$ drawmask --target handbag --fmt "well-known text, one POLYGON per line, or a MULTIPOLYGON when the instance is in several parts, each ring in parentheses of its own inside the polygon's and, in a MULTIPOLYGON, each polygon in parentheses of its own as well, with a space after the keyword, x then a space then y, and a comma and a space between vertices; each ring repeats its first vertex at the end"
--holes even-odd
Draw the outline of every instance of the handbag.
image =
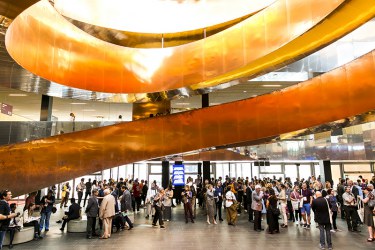
POLYGON ((331 226, 333 224, 332 217, 332 212, 329 206, 328 201, 326 198, 324 198, 327 204, 328 212, 331 226))

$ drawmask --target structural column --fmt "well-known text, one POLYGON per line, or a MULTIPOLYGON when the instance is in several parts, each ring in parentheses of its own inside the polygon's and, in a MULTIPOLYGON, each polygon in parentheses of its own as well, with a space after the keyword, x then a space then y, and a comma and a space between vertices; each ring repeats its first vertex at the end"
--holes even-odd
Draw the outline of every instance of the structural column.
POLYGON ((162 186, 164 189, 168 187, 170 178, 170 166, 169 161, 162 161, 162 186))
POLYGON ((330 160, 322 160, 324 161, 319 161, 320 169, 320 179, 323 186, 324 188, 324 184, 327 180, 328 181, 332 184, 330 185, 333 186, 332 173, 331 167, 331 163, 330 160))
POLYGON ((203 161, 203 176, 202 181, 204 184, 205 180, 210 180, 211 176, 210 178, 210 161, 203 161))
POLYGON ((48 96, 46 95, 42 95, 41 105, 40 120, 41 121, 51 121, 52 113, 53 97, 48 96))

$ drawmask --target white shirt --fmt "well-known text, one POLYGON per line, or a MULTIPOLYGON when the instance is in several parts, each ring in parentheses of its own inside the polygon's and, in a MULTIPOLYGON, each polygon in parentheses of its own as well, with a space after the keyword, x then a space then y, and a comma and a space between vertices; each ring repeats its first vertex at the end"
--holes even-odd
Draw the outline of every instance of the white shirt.
POLYGON ((229 191, 228 191, 225 196, 226 198, 225 206, 228 207, 230 207, 233 203, 233 201, 236 201, 236 198, 233 192, 229 191))

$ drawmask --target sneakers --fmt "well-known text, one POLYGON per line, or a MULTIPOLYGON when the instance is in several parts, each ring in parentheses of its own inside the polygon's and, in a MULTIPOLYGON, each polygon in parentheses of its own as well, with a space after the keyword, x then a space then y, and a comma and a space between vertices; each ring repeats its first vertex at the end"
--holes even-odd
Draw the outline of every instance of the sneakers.
POLYGON ((336 232, 341 232, 343 231, 339 229, 335 229, 336 232))
POLYGON ((152 227, 157 227, 157 225, 156 224, 152 224, 152 227))
POLYGON ((323 245, 319 245, 320 250, 321 249, 325 249, 325 246, 323 245))
POLYGON ((331 233, 335 233, 336 231, 333 229, 330 230, 331 233))
POLYGON ((164 226, 160 226, 160 229, 165 229, 165 227, 164 226))
POLYGON ((303 224, 303 228, 306 229, 307 228, 307 224, 303 224))
POLYGON ((310 225, 308 224, 306 228, 306 229, 310 229, 310 225))

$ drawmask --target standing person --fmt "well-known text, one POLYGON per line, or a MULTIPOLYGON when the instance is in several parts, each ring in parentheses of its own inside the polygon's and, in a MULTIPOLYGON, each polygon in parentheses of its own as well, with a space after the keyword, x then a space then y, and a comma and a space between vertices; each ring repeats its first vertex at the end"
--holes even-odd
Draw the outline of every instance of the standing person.
POLYGON ((262 231, 263 230, 261 227, 261 212, 263 207, 262 205, 263 195, 263 191, 261 191, 261 186, 256 184, 255 189, 252 194, 252 198, 251 207, 253 211, 255 216, 254 223, 254 230, 258 232, 262 231))
POLYGON ((89 239, 93 238, 91 237, 99 236, 96 232, 96 217, 98 216, 99 212, 99 205, 97 197, 99 193, 97 189, 93 190, 92 191, 92 195, 89 197, 87 206, 85 210, 85 211, 87 218, 87 229, 86 227, 87 236, 85 236, 89 239))
POLYGON ((83 193, 86 188, 86 186, 84 182, 84 178, 82 178, 80 182, 77 186, 76 189, 78 196, 78 205, 80 206, 81 201, 83 196, 83 193))
POLYGON ((156 194, 156 190, 151 188, 149 188, 147 192, 145 203, 146 205, 146 214, 145 218, 147 218, 147 219, 154 214, 153 201, 154 198, 156 194))
POLYGON ((286 188, 284 184, 280 184, 280 190, 279 194, 278 199, 280 203, 280 211, 283 219, 283 223, 281 226, 282 228, 286 228, 288 227, 287 222, 288 222, 287 213, 287 201, 286 192, 286 188))
POLYGON ((249 184, 247 188, 246 189, 247 205, 248 215, 249 213, 248 221, 253 223, 254 221, 253 213, 254 215, 254 213, 252 209, 252 194, 254 190, 254 186, 253 182, 249 182, 249 184))
MULTIPOLYGON (((122 195, 120 199, 121 209, 121 210, 123 218, 128 225, 129 226, 128 230, 130 230, 134 227, 132 222, 131 221, 128 216, 128 212, 131 211, 132 211, 132 200, 131 195, 126 185, 124 185, 121 187, 122 195)), ((123 227, 122 229, 124 229, 123 227)))
POLYGON ((104 232, 100 239, 108 239, 111 235, 112 219, 115 214, 115 199, 113 195, 110 195, 111 191, 109 189, 105 189, 104 192, 104 197, 102 200, 99 211, 99 218, 102 220, 104 232))
POLYGON ((163 216, 164 220, 169 221, 171 220, 172 207, 172 203, 173 195, 172 185, 169 185, 165 192, 163 203, 164 207, 163 216))
POLYGON ((154 227, 158 226, 156 224, 159 219, 159 223, 160 229, 165 229, 164 224, 162 218, 162 204, 164 197, 164 189, 160 187, 159 191, 154 198, 154 203, 155 213, 152 225, 154 227))
POLYGON ((227 191, 225 195, 226 200, 225 202, 226 212, 226 216, 228 224, 229 225, 235 226, 236 225, 237 217, 237 201, 235 195, 231 190, 232 187, 231 186, 227 186, 227 191))
POLYGON ((55 197, 53 196, 53 192, 52 190, 48 190, 48 192, 46 196, 43 196, 40 202, 42 207, 41 214, 40 223, 40 231, 42 231, 45 226, 45 232, 47 232, 49 231, 49 227, 50 217, 52 213, 52 209, 55 202, 55 197))
POLYGON ((134 205, 133 210, 134 212, 139 213, 139 211, 141 203, 141 192, 142 190, 138 181, 138 179, 136 179, 133 184, 133 189, 134 205), (134 210, 137 209, 136 211, 134 210), (136 205, 136 209, 135 207, 136 205))
POLYGON ((216 203, 215 220, 216 220, 218 214, 219 220, 220 222, 223 221, 222 216, 222 212, 223 194, 223 189, 221 185, 221 181, 218 181, 214 192, 214 195, 216 203))
POLYGON ((194 222, 193 218, 192 205, 192 192, 190 191, 190 187, 187 185, 185 185, 185 189, 181 194, 182 200, 184 205, 185 219, 186 223, 188 223, 188 222, 189 216, 191 221, 193 224, 194 222))
POLYGON ((86 205, 86 201, 87 197, 91 195, 92 191, 92 185, 90 177, 87 182, 85 184, 85 190, 86 190, 85 192, 84 203, 83 207, 87 206, 86 205))
POLYGON ((344 183, 345 185, 345 180, 343 179, 342 178, 337 186, 337 200, 339 204, 340 202, 341 208, 341 219, 345 219, 345 212, 343 208, 344 206, 343 199, 342 197, 345 192, 345 188, 344 183))
POLYGON ((369 237, 367 240, 369 242, 375 241, 375 226, 374 219, 373 219, 375 215, 374 205, 375 201, 375 193, 373 189, 373 185, 369 184, 364 191, 365 197, 363 200, 364 206, 364 224, 367 225, 368 229, 369 237))
POLYGON ((354 194, 351 191, 351 187, 346 185, 345 192, 343 195, 343 198, 344 206, 346 217, 348 229, 349 231, 353 232, 355 231, 360 232, 360 231, 357 227, 357 219, 358 215, 357 210, 357 201, 354 194))
POLYGON ((310 189, 307 188, 307 184, 303 182, 301 192, 301 197, 303 200, 303 204, 301 208, 301 213, 303 218, 305 222, 304 227, 304 229, 310 229, 311 219, 311 206, 313 198, 313 194, 310 189))
POLYGON ((311 207, 315 214, 315 219, 319 226, 320 234, 320 247, 321 249, 325 249, 325 241, 327 241, 328 249, 332 249, 331 232, 330 233, 331 227, 330 210, 330 206, 327 200, 328 199, 323 198, 321 193, 322 192, 318 191, 314 194, 316 195, 316 199, 313 200, 312 203, 311 207))
POLYGON ((290 196, 293 210, 291 210, 295 212, 294 213, 295 225, 298 226, 298 223, 301 227, 304 223, 302 218, 300 206, 301 198, 299 191, 299 186, 295 184, 293 192, 291 192, 290 196))
POLYGON ((279 228, 278 217, 280 213, 278 208, 277 207, 278 198, 276 197, 274 189, 270 188, 272 189, 269 189, 269 196, 266 203, 267 211, 268 232, 269 234, 278 233, 279 233, 279 228))
POLYGON ((141 198, 143 201, 144 206, 146 206, 146 199, 148 191, 148 182, 146 179, 142 187, 142 193, 141 198))
POLYGON ((215 218, 214 219, 215 213, 215 205, 216 207, 214 196, 214 192, 212 184, 209 184, 208 187, 208 189, 206 193, 206 199, 207 217, 207 223, 211 225, 210 220, 212 220, 213 224, 217 224, 215 218))
POLYGON ((62 226, 60 229, 62 231, 64 231, 65 226, 70 220, 74 220, 80 218, 80 214, 81 208, 75 201, 75 198, 71 198, 71 204, 69 207, 69 211, 67 212, 65 212, 65 217, 64 215, 62 226))
POLYGON ((66 182, 66 184, 63 184, 61 198, 62 196, 61 205, 60 203, 60 208, 65 207, 67 207, 67 203, 68 201, 71 188, 69 185, 69 182, 66 182))
POLYGON ((330 204, 332 215, 332 227, 331 232, 339 232, 342 231, 338 229, 336 224, 336 220, 338 211, 337 199, 335 195, 335 193, 333 189, 328 189, 326 198, 327 198, 330 204))
POLYGON ((284 185, 286 186, 286 190, 287 206, 289 214, 289 221, 295 222, 294 213, 294 211, 291 200, 291 194, 293 190, 292 190, 290 182, 288 182, 284 185))
POLYGON ((2 247, 5 237, 6 232, 8 229, 11 220, 19 216, 21 214, 19 213, 11 213, 11 211, 10 207, 8 203, 11 199, 12 195, 11 191, 7 190, 4 190, 0 192, 0 243, 0 249, 2 249, 2 247))

